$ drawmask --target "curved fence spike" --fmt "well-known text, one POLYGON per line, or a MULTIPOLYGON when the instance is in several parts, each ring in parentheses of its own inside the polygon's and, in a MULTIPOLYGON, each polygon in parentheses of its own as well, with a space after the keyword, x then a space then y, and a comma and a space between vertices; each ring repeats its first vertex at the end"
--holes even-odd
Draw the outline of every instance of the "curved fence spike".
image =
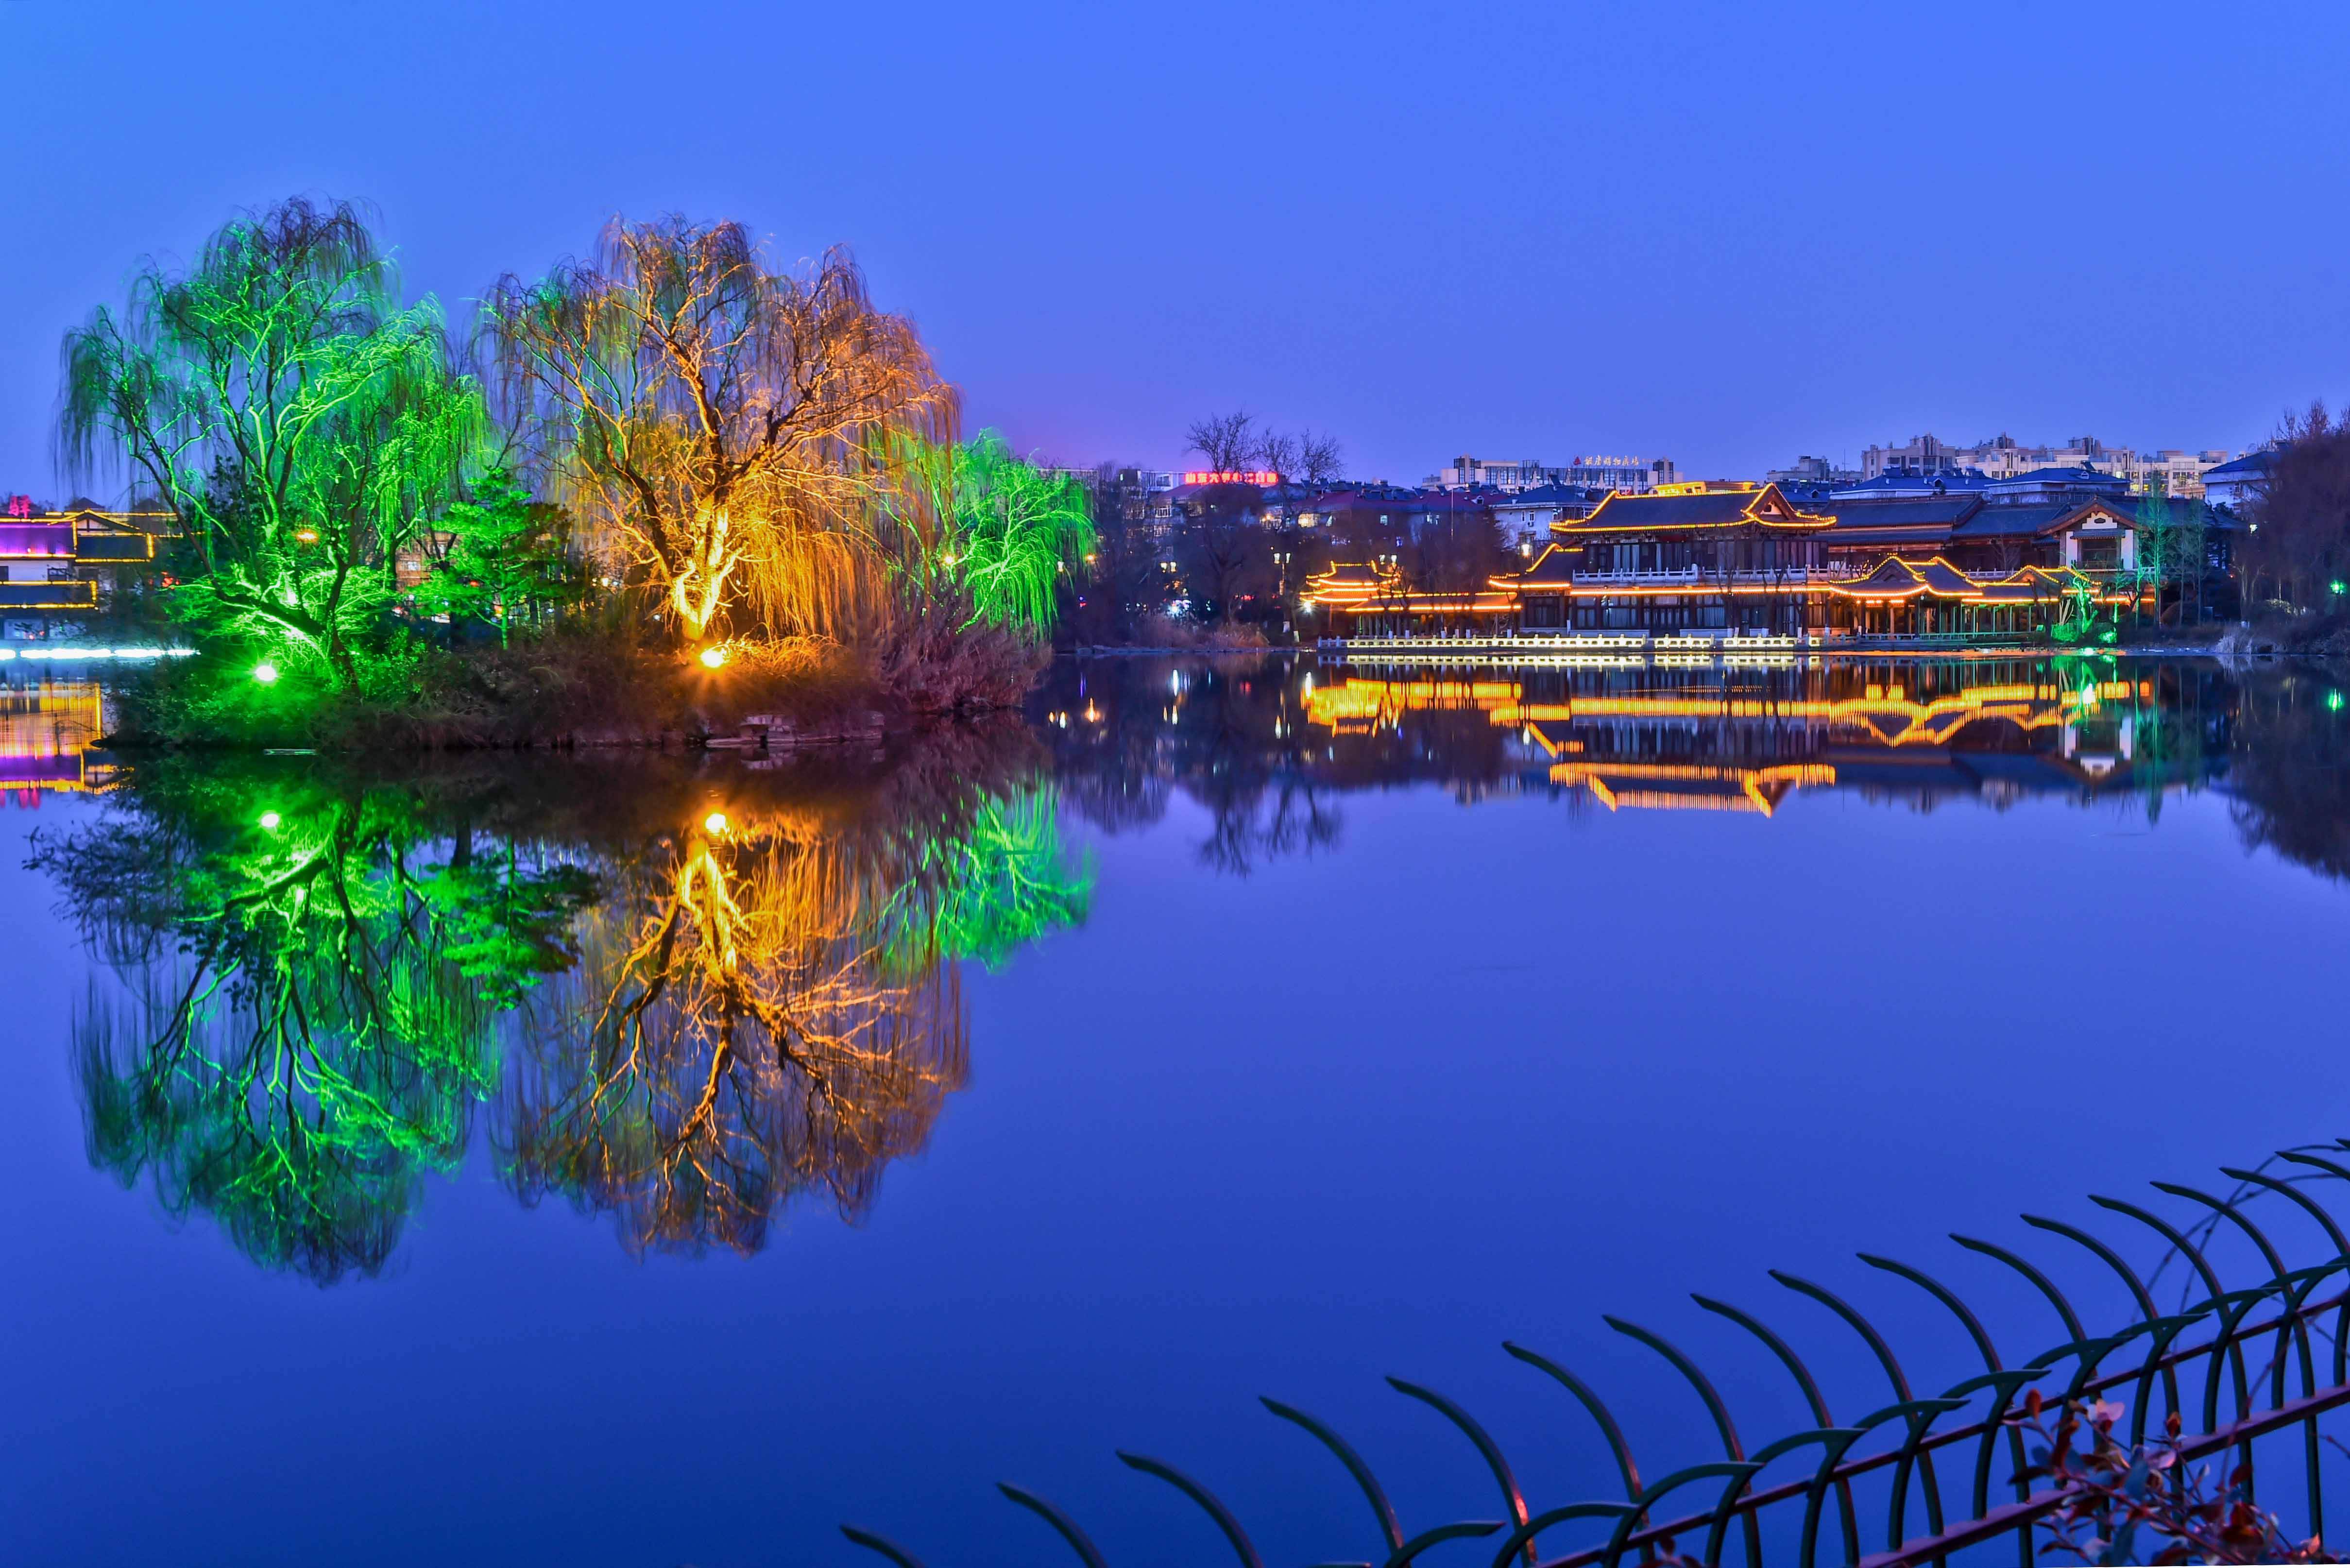
MULTIPOLYGON (((1887 1339, 1858 1310, 1825 1287, 1783 1271, 1772 1270, 1771 1276, 1783 1286, 1817 1301, 1846 1321, 1871 1349, 1887 1378, 1897 1401, 1907 1403, 1915 1399, 1908 1381, 1887 1339)), ((1922 1456, 1918 1471, 1926 1509, 1932 1529, 1938 1533, 1941 1526, 1942 1506, 1936 1472, 1930 1454, 1922 1456)))
MULTIPOLYGON (((1713 1511, 1702 1562, 1709 1565, 1719 1564, 1731 1507, 1762 1468, 1785 1454, 1816 1442, 1824 1451, 1805 1489, 1806 1504, 1804 1517, 1802 1562, 1808 1564, 1815 1554, 1819 1515, 1827 1483, 1846 1450, 1865 1433, 1865 1427, 1824 1427, 1783 1438, 1765 1446, 1752 1456, 1753 1474, 1732 1480, 1713 1511)), ((1855 1523, 1846 1521, 1845 1561, 1857 1562, 1860 1552, 1855 1523)), ((1839 1481, 1840 1492, 1847 1496, 1850 1489, 1839 1481)))
POLYGON ((1038 1497, 1009 1483, 998 1482, 999 1490, 1012 1501, 1037 1514, 1055 1529, 1087 1568, 1107 1568, 1103 1559, 1085 1532, 1055 1507, 1038 1497))
MULTIPOLYGON (((1762 1467, 1762 1461, 1740 1459, 1702 1464, 1679 1470, 1645 1488, 1633 1505, 1635 1511, 1621 1518, 1604 1551, 1602 1561, 1607 1568, 1617 1568, 1638 1520, 1648 1513, 1655 1503, 1672 1491, 1700 1480, 1725 1477, 1731 1487, 1740 1487, 1762 1467)), ((1750 1563, 1760 1564, 1760 1553, 1749 1558, 1750 1563)), ((1752 1517, 1751 1512, 1744 1516, 1751 1523, 1752 1517)))
POLYGON ((1743 1449, 1728 1409, 1711 1383, 1687 1355, 1659 1335, 1628 1321, 1603 1314, 1603 1321, 1613 1329, 1651 1347, 1667 1359, 1700 1396, 1713 1420, 1728 1458, 1734 1461, 1745 1459, 1743 1449))
POLYGON ((1806 1366, 1783 1338, 1750 1314, 1731 1304, 1692 1292, 1691 1300, 1703 1309, 1727 1318, 1760 1340, 1787 1369, 1795 1380, 1818 1428, 1827 1428, 1835 1425, 1818 1385, 1806 1366))
POLYGON ((2276 1277, 2288 1272, 2281 1254, 2262 1231, 2232 1202, 2180 1183, 2156 1180, 2148 1183, 2158 1190, 2208 1207, 2217 1216, 2228 1219, 2251 1241, 2276 1277))
POLYGON ((2298 1164, 2302 1164, 2345 1179, 2350 1179, 2350 1168, 2332 1159, 2298 1149, 2278 1150, 2278 1158, 2298 1164))
POLYGON ((1618 1520, 1638 1511, 1632 1503, 1588 1502, 1560 1506, 1537 1514, 1513 1531, 1500 1545, 1489 1568, 1508 1568, 1511 1560, 1534 1542, 1539 1534, 1560 1524, 1588 1517, 1618 1520))
MULTIPOLYGON (((1895 1473, 1891 1482, 1888 1510, 1888 1550, 1896 1550, 1904 1538, 1908 1481, 1913 1470, 1925 1474, 1921 1466, 1931 1461, 1923 1446, 1935 1420, 1970 1402, 1963 1397, 1946 1396, 1941 1397, 1903 1401, 1862 1417, 1856 1425, 1863 1431, 1897 1419, 1905 1422, 1906 1439, 1895 1452, 1895 1473)), ((1939 1534, 1943 1527, 1938 1496, 1929 1494, 1929 1532, 1939 1534)), ((1856 1561, 1857 1552, 1847 1554, 1856 1561)))
POLYGON ((887 1539, 850 1525, 844 1524, 839 1527, 843 1535, 850 1542, 883 1556, 899 1568, 924 1568, 920 1560, 887 1539))
POLYGON ((1973 1311, 1949 1287, 1913 1266, 1877 1255, 1863 1252, 1856 1255, 1866 1264, 1902 1277, 1928 1291, 1957 1317, 1984 1360, 1987 1371, 1997 1372, 2004 1367, 1994 1344, 1973 1311))
MULTIPOLYGON (((1726 1318, 1743 1328, 1765 1345, 1794 1377, 1813 1414, 1815 1426, 1823 1430, 1834 1428, 1835 1424, 1814 1378, 1796 1353, 1783 1339, 1753 1316, 1732 1305, 1692 1292, 1692 1300, 1700 1307, 1726 1318)), ((1839 1480, 1836 1484, 1839 1523, 1843 1532, 1847 1557, 1856 1558, 1859 1552, 1857 1519, 1850 1482, 1839 1480)))
POLYGON ((1981 1518, 1989 1508, 1989 1490, 1993 1476, 1991 1459, 2002 1431, 2008 1436, 2012 1463, 2010 1473, 2018 1502, 2029 1499, 2031 1487, 2024 1474, 2028 1463, 2021 1429, 2006 1421, 2006 1414, 2022 1386, 2048 1375, 2047 1366, 2028 1366, 2017 1369, 1987 1372, 1964 1380, 1946 1390, 1944 1397, 1964 1397, 1986 1389, 1992 1395, 1982 1421, 1973 1473, 1972 1516, 1981 1518))
MULTIPOLYGON (((2091 1194, 2091 1201, 2110 1211, 2137 1220, 2160 1235, 2187 1262, 2208 1291, 2213 1311, 2230 1294, 2203 1252, 2178 1228, 2149 1210, 2123 1199, 2091 1194)), ((2211 1345, 2206 1379, 2206 1426, 2214 1421, 2222 1358, 2232 1376, 2239 1407, 2248 1407, 2249 1385, 2242 1348, 2235 1334, 2244 1314, 2220 1312, 2220 1327, 2211 1345)), ((2240 1451, 2244 1468, 2251 1464, 2249 1442, 2240 1451)))
POLYGON ((1267 1397, 1259 1399, 1274 1416, 1300 1426, 1322 1442, 1346 1467, 1373 1508, 1387 1548, 1392 1552, 1401 1551, 1406 1544, 1395 1510, 1367 1464, 1350 1445, 1325 1424, 1310 1415, 1267 1397))
MULTIPOLYGON (((2021 1217, 2026 1224, 2075 1242, 2098 1258, 2124 1282, 2141 1315, 2141 1320, 2150 1324, 2162 1321, 2162 1315, 2149 1290, 2136 1272, 2117 1251, 2101 1239, 2082 1229, 2048 1217, 2025 1214, 2021 1217)), ((2181 1412, 2176 1369, 2162 1355, 2169 1341, 2166 1336, 2150 1354, 2149 1366, 2159 1361, 2167 1411, 2181 1412)), ((2151 1385, 2142 1376, 2132 1414, 2132 1441, 2134 1445, 2145 1437, 2151 1385)))
POLYGON ((2324 1231, 2339 1254, 2350 1258, 2350 1234, 2346 1234, 2329 1210, 2293 1182, 2261 1171, 2220 1167, 2222 1174, 2241 1183, 2257 1186, 2274 1191, 2307 1212, 2324 1231))
POLYGON ((1242 1526, 1227 1508, 1201 1485, 1162 1461, 1120 1449, 1116 1451, 1118 1459, 1130 1468, 1169 1482, 1191 1499, 1215 1522, 1235 1552, 1243 1568, 1263 1568, 1262 1560, 1242 1526))
MULTIPOLYGON (((2345 1293, 2336 1323, 2334 1337, 2334 1351, 2331 1379, 2337 1385, 2350 1380, 2350 1293, 2345 1293)), ((2331 1159, 2297 1149, 2278 1151, 2280 1158, 2350 1181, 2350 1168, 2331 1159)), ((2345 1249, 2345 1255, 2350 1255, 2350 1249, 2345 1249)))
MULTIPOLYGON (((1687 1355, 1659 1335, 1628 1321, 1603 1314, 1603 1320, 1612 1328, 1649 1346, 1666 1358, 1699 1395, 1713 1419, 1730 1461, 1743 1461, 1745 1453, 1727 1407, 1711 1384, 1687 1355)), ((1749 1563, 1760 1563, 1762 1560, 1761 1523, 1751 1511, 1742 1516, 1742 1538, 1749 1563)), ((1666 1483, 1660 1482, 1643 1490, 1638 1501, 1644 1512, 1648 1503, 1666 1483)), ((1627 1537, 1634 1525, 1628 1521, 1619 1527, 1618 1537, 1627 1537)), ((1690 1472, 1684 1470, 1675 1476, 1687 1477, 1690 1472)), ((1607 1560, 1611 1566, 1617 1559, 1612 1554, 1607 1560)))
POLYGON ((2092 1194, 2089 1200, 2102 1208, 2135 1220, 2155 1231, 2187 1262, 2211 1297, 2215 1299, 2226 1293, 2226 1288, 2199 1249, 2178 1228, 2141 1207, 2122 1199, 2092 1194))
MULTIPOLYGON (((2298 1299, 2290 1283, 2294 1272, 2288 1269, 2279 1250, 2233 1199, 2222 1199, 2186 1185, 2157 1181, 2152 1184, 2158 1189, 2203 1205, 2232 1222, 2251 1240, 2271 1269, 2273 1282, 2285 1289, 2282 1301, 2289 1309, 2298 1299)), ((2298 1348, 2304 1396, 2315 1392, 2314 1356, 2305 1325, 2299 1325, 2290 1337, 2298 1348)), ((2241 1179, 2284 1192, 2319 1216, 2334 1236, 2340 1234, 2323 1210, 2288 1185, 2255 1172, 2246 1172, 2241 1179)), ((2274 1376, 2272 1404, 2282 1404, 2286 1386, 2285 1334, 2281 1331, 2277 1351, 2272 1361, 2274 1376)), ((2315 1445, 2314 1418, 2310 1426, 2312 1451, 2315 1445)), ((2350 1248, 2337 1249, 2343 1255, 2350 1256, 2350 1248)))
MULTIPOLYGON (((2282 1407, 2286 1397, 2288 1345, 2296 1350, 2304 1397, 2316 1390, 2314 1356, 2306 1324, 2292 1312, 2298 1300, 2289 1282, 2291 1274, 2280 1252, 2262 1230, 2230 1199, 2223 1199, 2182 1184, 2157 1181, 2150 1184, 2159 1190, 2207 1206, 2236 1225, 2252 1241, 2271 1269, 2275 1282, 2283 1288, 2279 1302, 2287 1320, 2279 1327, 2274 1355, 2272 1407, 2282 1407)), ((2319 1472, 2321 1454, 2317 1418, 2313 1413, 2303 1424, 2304 1465, 2312 1533, 2322 1534, 2322 1490, 2319 1472)))
POLYGON ((1618 1468, 1627 1500, 1638 1497, 1640 1488, 1637 1465, 1612 1412, 1579 1377, 1549 1358, 1506 1340, 1503 1347, 1508 1355, 1550 1376, 1564 1386, 1582 1404, 1599 1427, 1618 1468))
POLYGON ((1502 1521, 1461 1521, 1431 1528, 1414 1537, 1388 1558, 1382 1568, 1405 1568, 1431 1547, 1452 1540, 1485 1537, 1503 1528, 1502 1521))
POLYGON ((2067 1298, 2048 1276, 2027 1260, 1996 1243, 1952 1232, 1950 1238, 1962 1247, 1998 1261, 2022 1275, 2037 1289, 2056 1312, 2071 1341, 2078 1341, 2088 1337, 2085 1328, 2067 1298))
POLYGON ((2137 1307, 2143 1321, 2151 1321, 2162 1315, 2147 1287, 2130 1265, 2113 1248, 2096 1236, 2071 1224, 2047 1217, 2025 1214, 2020 1216, 2026 1224, 2074 1241, 2099 1258, 2120 1278, 2137 1307))
POLYGON ((1770 1270, 1770 1276, 1785 1287, 1820 1302, 1850 1325, 1873 1352, 1894 1390, 1897 1399, 1907 1400, 1913 1397, 1907 1378, 1888 1344, 1865 1317, 1837 1295, 1813 1282, 1780 1270, 1770 1270))
MULTIPOLYGON (((1523 1525, 1529 1516, 1521 1489, 1503 1454, 1483 1428, 1453 1401, 1431 1390, 1390 1376, 1385 1380, 1398 1391, 1428 1405, 1442 1415, 1468 1438, 1487 1464, 1503 1493, 1508 1526, 1523 1525)), ((1530 1549, 1526 1556, 1530 1568, 1534 1563, 1534 1554, 1530 1549)))

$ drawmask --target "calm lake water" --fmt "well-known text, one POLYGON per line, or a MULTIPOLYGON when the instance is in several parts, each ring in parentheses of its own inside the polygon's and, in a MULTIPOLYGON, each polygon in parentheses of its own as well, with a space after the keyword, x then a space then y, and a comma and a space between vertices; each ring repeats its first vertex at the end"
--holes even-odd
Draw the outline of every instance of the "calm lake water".
POLYGON ((406 775, 358 775, 312 757, 130 766, 24 758, 5 838, 0 1257, 0 1539, 27 1564, 875 1563, 837 1532, 854 1521, 945 1565, 1075 1562, 993 1486, 1011 1480, 1065 1506, 1118 1566, 1231 1561, 1203 1515, 1113 1452, 1157 1454, 1216 1489, 1276 1563, 1374 1556, 1369 1514, 1337 1464, 1254 1402, 1273 1394, 1331 1421, 1379 1469, 1409 1527, 1495 1513, 1491 1482, 1465 1442, 1384 1375, 1442 1389, 1493 1430, 1537 1506, 1613 1492, 1592 1423, 1502 1341, 1565 1361, 1609 1398, 1650 1476, 1717 1456, 1695 1397, 1603 1312, 1651 1324, 1707 1366, 1751 1443, 1809 1424, 1787 1376, 1689 1292, 1742 1303, 1802 1348, 1840 1415, 1889 1402, 1858 1342, 1764 1271, 1814 1277, 1865 1307, 1936 1389, 1977 1369, 1947 1314, 1854 1251, 1908 1258, 1963 1289, 2017 1361, 2064 1338, 2049 1311, 1947 1234, 1992 1235, 2043 1260, 2085 1309, 2121 1322, 2117 1291, 2014 1219, 2095 1215, 2084 1194, 2147 1189, 2347 1132, 2342 1024, 2350 920, 2350 712, 2323 671, 2113 661, 1451 673, 1129 659, 1056 666, 1029 721, 806 761, 451 761, 406 775))

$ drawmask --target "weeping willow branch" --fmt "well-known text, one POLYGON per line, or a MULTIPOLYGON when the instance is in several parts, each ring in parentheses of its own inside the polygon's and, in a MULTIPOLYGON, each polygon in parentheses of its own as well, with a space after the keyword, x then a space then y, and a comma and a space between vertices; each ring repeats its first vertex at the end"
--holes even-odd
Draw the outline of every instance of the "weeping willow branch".
POLYGON ((971 605, 966 625, 982 624, 1048 632, 1057 617, 1057 590, 1065 569, 1092 556, 1097 545, 1087 493, 1076 479, 1016 456, 997 431, 986 431, 966 444, 905 439, 893 441, 880 461, 898 475, 886 511, 903 571, 920 600, 959 597, 971 605))
POLYGON ((78 480, 110 472, 172 513, 193 561, 172 605, 202 633, 284 649, 290 668, 311 660, 338 685, 357 681, 356 651, 376 635, 393 588, 391 560, 453 496, 486 429, 480 388, 452 368, 437 305, 398 306, 394 274, 356 207, 296 199, 221 227, 183 275, 147 264, 120 314, 102 307, 65 337, 57 443, 61 468, 78 480))
POLYGON ((828 252, 805 276, 775 274, 740 223, 697 226, 671 218, 608 226, 593 261, 567 263, 536 282, 503 277, 486 301, 484 341, 502 409, 528 434, 551 487, 579 514, 619 573, 650 584, 682 632, 696 639, 721 628, 853 637, 892 614, 885 559, 868 523, 885 477, 869 458, 894 437, 952 440, 958 407, 910 322, 872 306, 861 275, 844 251, 828 252))

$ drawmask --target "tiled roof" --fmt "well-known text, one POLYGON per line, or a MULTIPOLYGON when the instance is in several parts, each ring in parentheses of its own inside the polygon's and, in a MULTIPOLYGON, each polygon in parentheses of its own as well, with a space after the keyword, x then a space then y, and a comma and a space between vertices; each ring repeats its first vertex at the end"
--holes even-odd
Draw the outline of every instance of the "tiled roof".
POLYGON ((1952 528, 1951 536, 1954 541, 1992 537, 2033 536, 2046 531, 2064 518, 2082 509, 2077 503, 2054 505, 2025 506, 1985 506, 1952 528))
POLYGON ((1544 484, 1497 498, 1492 504, 1504 507, 1578 504, 1596 500, 1598 493, 1587 487, 1561 484, 1544 484))
POLYGON ((1990 481, 1980 470, 1968 469, 1930 474, 1897 470, 1884 473, 1873 479, 1835 487, 1834 498, 1839 500, 1870 499, 1878 496, 1908 498, 1933 495, 1964 495, 1981 492, 1990 481))
POLYGON ((1972 598, 1981 597, 1981 583, 1937 556, 1919 563, 1889 556, 1864 576, 1832 585, 1835 589, 1850 597, 1875 598, 1910 598, 1924 595, 1947 598, 1972 598))
POLYGON ((1567 553, 1555 544, 1546 545, 1523 573, 1494 578, 1496 585, 1543 587, 1570 586, 1573 580, 1573 563, 1567 553))
POLYGON ((1835 519, 1833 530, 1823 537, 1831 538, 1858 528, 1885 525, 1912 527, 1954 524, 1981 506, 1981 499, 1975 493, 1945 496, 1919 497, 1842 503, 1831 508, 1835 519))
POLYGON ((1610 495, 1588 519, 1554 523, 1553 528, 1561 533, 1608 532, 1638 529, 1730 526, 1744 522, 1766 521, 1755 514, 1768 509, 1783 514, 1771 522, 1771 526, 1823 525, 1831 521, 1826 515, 1798 513, 1772 485, 1757 490, 1711 491, 1685 493, 1629 495, 1619 492, 1610 495))
POLYGON ((2262 478, 2272 470, 2276 453, 2272 448, 2248 452, 2242 456, 2205 471, 2201 478, 2206 484, 2216 478, 2222 481, 2262 478))

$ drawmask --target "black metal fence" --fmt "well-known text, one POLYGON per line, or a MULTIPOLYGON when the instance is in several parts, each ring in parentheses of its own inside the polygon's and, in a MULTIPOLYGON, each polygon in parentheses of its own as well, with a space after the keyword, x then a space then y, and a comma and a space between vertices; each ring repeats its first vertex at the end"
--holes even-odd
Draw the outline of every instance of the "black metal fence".
MULTIPOLYGON (((2350 1139, 2285 1151, 2256 1170, 2224 1167, 2225 1194, 2166 1181, 2154 1186, 2188 1204, 2197 1218, 2182 1226, 2121 1198, 2092 1197, 2116 1220, 2109 1238, 2051 1218, 2025 1215, 2023 1223, 2109 1271, 2135 1305, 2136 1320, 2094 1334, 2052 1276, 2015 1250, 1971 1236, 1951 1239, 2011 1271, 2053 1310, 2065 1337, 2054 1347, 2011 1366, 1973 1307, 1934 1276, 1904 1262, 1864 1252, 1860 1260, 1925 1292, 1958 1323, 1983 1367, 1936 1395, 1920 1397, 1887 1337, 1852 1304, 1817 1283, 1773 1270, 1778 1283, 1823 1305, 1846 1326, 1881 1372, 1889 1401, 1853 1421, 1835 1420, 1814 1372, 1783 1336, 1741 1307, 1700 1294, 1696 1303, 1742 1329, 1794 1382, 1814 1425, 1750 1450, 1714 1385, 1690 1356, 1656 1332, 1611 1315, 1607 1324, 1658 1354, 1688 1383, 1710 1415, 1721 1454, 1647 1480, 1607 1404, 1574 1372, 1528 1347, 1506 1343, 1506 1353, 1563 1390, 1597 1428, 1614 1460, 1613 1498, 1531 1506, 1501 1448, 1474 1417, 1438 1391, 1390 1377, 1397 1392, 1433 1407, 1471 1445, 1493 1479, 1501 1515, 1407 1531, 1373 1469, 1341 1435, 1305 1410, 1265 1397, 1268 1412, 1309 1432, 1361 1490, 1384 1568, 1402 1568, 1440 1544, 1474 1539, 1491 1568, 1571 1568, 1672 1557, 1719 1563, 1734 1538, 1742 1562, 1760 1568, 1767 1543, 1807 1568, 1824 1559, 1870 1568, 1935 1563, 2009 1537, 2022 1568, 2035 1561, 2034 1528, 2071 1499, 2065 1489, 2024 1480, 2027 1389, 2051 1403, 2116 1396, 2129 1414, 2115 1436, 2135 1446, 2175 1412, 2184 1459, 2220 1456, 2249 1498, 2271 1508, 2297 1504, 2309 1535, 2323 1534, 2320 1414, 2350 1403, 2350 1233, 2313 1191, 2350 1178, 2350 1139), (2300 1443, 2282 1483, 2254 1465, 2254 1438, 2299 1429, 2300 1443), (2258 1261, 2255 1273, 2231 1286, 2214 1262, 2217 1239, 2231 1231, 2258 1261), (2295 1267, 2271 1232, 2281 1204, 2309 1220, 2294 1227, 2316 1260, 2295 1267), (2161 1311, 2152 1282, 2172 1267, 2185 1271, 2180 1310, 2161 1311), (2157 1257, 2143 1273, 2125 1251, 2157 1257), (2267 1228, 2246 1210, 2262 1198, 2267 1228)), ((1242 1523, 1207 1488, 1163 1460, 1120 1450, 1126 1465, 1181 1492, 1213 1521, 1243 1568, 1263 1563, 1242 1523)), ((1043 1520, 1087 1568, 1107 1567, 1079 1523, 1049 1501, 1006 1482, 1003 1496, 1043 1520)), ((883 1536, 844 1525, 847 1539, 908 1568, 920 1561, 883 1536)))

